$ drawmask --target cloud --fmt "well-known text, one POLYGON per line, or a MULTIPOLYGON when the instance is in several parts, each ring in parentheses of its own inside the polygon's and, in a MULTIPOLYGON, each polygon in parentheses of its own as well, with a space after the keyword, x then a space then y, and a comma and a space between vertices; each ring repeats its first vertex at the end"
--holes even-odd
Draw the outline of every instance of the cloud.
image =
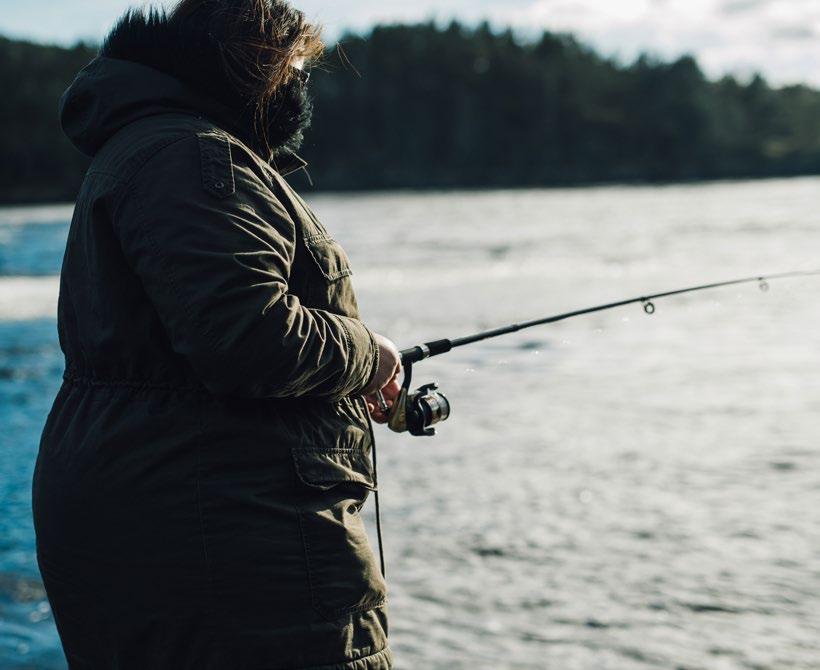
POLYGON ((797 24, 792 25, 787 25, 777 26, 770 29, 770 35, 775 39, 780 40, 791 41, 812 40, 818 38, 818 32, 814 27, 797 24))
POLYGON ((758 10, 770 3, 770 0, 730 0, 722 3, 720 8, 722 13, 729 14, 742 13, 744 12, 758 10))
POLYGON ((820 4, 815 0, 790 0, 786 3, 762 0, 615 0, 605 3, 594 0, 532 0, 524 5, 512 6, 505 3, 494 10, 494 16, 498 22, 509 22, 526 30, 536 26, 577 33, 606 53, 628 60, 645 51, 669 58, 688 53, 696 55, 708 73, 716 77, 731 72, 745 77, 760 71, 773 81, 781 84, 805 81, 820 86, 820 40, 813 39, 820 31, 820 4))

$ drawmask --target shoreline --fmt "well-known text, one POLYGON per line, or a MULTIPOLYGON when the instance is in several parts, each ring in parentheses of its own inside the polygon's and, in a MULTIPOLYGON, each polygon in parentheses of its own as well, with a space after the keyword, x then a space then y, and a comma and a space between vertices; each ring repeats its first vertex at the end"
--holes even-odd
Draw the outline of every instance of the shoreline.
MULTIPOLYGON (((432 195, 443 194, 501 192, 566 191, 592 189, 608 189, 631 188, 636 190, 681 187, 697 187, 751 183, 762 183, 784 181, 809 180, 820 178, 820 172, 803 174, 727 177, 669 181, 602 181, 555 183, 539 185, 515 185, 491 184, 479 186, 462 185, 444 186, 335 189, 324 190, 306 187, 299 187, 300 192, 309 197, 318 196, 324 197, 345 196, 381 196, 393 194, 410 195, 432 195)), ((73 206, 74 200, 58 199, 43 199, 41 200, 0 200, 0 209, 5 210, 73 206)))

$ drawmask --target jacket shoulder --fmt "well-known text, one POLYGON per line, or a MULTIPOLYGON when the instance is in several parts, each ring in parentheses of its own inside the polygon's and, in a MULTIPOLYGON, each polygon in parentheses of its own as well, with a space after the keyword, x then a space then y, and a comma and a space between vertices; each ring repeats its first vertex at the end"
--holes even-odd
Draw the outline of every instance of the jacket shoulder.
POLYGON ((121 182, 130 182, 146 163, 159 154, 186 152, 184 139, 200 145, 205 162, 213 163, 214 159, 224 155, 229 150, 233 161, 245 152, 230 150, 230 145, 242 144, 231 135, 206 119, 192 115, 170 113, 148 117, 130 124, 115 135, 102 147, 92 162, 90 171, 102 172, 116 178, 121 182), (181 145, 174 151, 174 145, 181 145))
POLYGON ((260 180, 265 187, 270 185, 270 167, 266 170, 261 160, 237 138, 208 120, 197 116, 178 114, 162 114, 132 123, 109 140, 96 156, 88 172, 102 172, 120 183, 120 195, 125 195, 136 180, 150 182, 153 171, 150 164, 159 160, 173 163, 178 168, 179 184, 192 183, 194 177, 206 194, 222 199, 232 196, 243 181, 253 182, 258 190, 260 180))

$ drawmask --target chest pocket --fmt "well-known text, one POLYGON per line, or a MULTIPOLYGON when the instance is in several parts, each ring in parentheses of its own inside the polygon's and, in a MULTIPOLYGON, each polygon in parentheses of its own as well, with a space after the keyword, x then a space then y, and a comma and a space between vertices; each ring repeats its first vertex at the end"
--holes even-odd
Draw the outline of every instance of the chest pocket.
POLYGON ((327 282, 335 282, 352 274, 348 256, 342 247, 329 233, 301 197, 292 191, 292 198, 298 214, 298 218, 301 224, 303 239, 306 249, 313 262, 327 282))
POLYGON ((350 276, 352 272, 349 259, 343 248, 329 233, 298 194, 274 172, 273 184, 292 216, 297 228, 300 261, 304 262, 294 269, 290 281, 291 290, 295 292, 306 306, 325 310, 355 318, 359 316, 358 307, 350 276))
POLYGON ((341 245, 324 232, 306 234, 304 238, 306 249, 324 278, 329 282, 334 282, 344 277, 350 276, 352 273, 347 255, 341 245))

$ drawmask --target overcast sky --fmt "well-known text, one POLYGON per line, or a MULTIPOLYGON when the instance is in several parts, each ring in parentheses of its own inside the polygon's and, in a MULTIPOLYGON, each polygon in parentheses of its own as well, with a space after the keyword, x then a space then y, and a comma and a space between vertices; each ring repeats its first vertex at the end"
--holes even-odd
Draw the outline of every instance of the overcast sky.
MULTIPOLYGON (((394 0, 349 0, 294 0, 295 4, 325 25, 330 37, 347 27, 364 28, 378 21, 445 19, 456 17, 471 22, 486 18, 498 25, 512 25, 524 31, 547 29, 573 32, 606 54, 628 59, 645 50, 668 57, 687 52, 695 54, 710 75, 732 72, 745 76, 760 70, 772 81, 779 84, 803 81, 820 86, 820 0, 394 0)), ((79 38, 98 40, 118 15, 133 2, 115 0, 0 0, 0 33, 46 41, 71 42, 79 38)))

